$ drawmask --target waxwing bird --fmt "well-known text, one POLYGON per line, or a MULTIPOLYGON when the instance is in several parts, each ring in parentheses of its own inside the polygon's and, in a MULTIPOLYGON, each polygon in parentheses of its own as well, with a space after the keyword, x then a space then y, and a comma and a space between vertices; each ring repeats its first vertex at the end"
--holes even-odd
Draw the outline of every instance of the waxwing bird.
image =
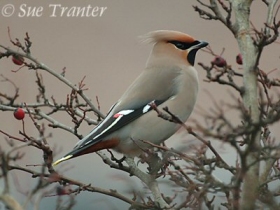
POLYGON ((184 122, 188 119, 194 107, 196 101, 198 90, 198 79, 197 72, 194 67, 196 52, 209 44, 206 42, 197 40, 190 36, 181 32, 165 30, 159 30, 147 34, 142 38, 147 42, 153 43, 153 47, 145 68, 138 78, 134 81, 108 113, 105 119, 90 132, 90 133, 77 143, 73 150, 60 159, 56 161, 53 165, 72 158, 104 149, 112 149, 125 155, 133 157, 141 154, 144 149, 150 146, 141 140, 144 140, 158 145, 175 133, 180 127, 180 125, 161 119, 153 109, 151 103, 155 104, 160 111, 164 107, 168 107, 171 112, 177 116, 184 122))

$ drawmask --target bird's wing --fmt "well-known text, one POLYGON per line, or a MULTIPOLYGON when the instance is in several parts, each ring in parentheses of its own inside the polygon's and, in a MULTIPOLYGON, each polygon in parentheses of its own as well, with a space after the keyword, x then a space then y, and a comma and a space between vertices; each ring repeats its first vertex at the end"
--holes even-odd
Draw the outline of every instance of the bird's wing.
POLYGON ((175 85, 173 84, 181 69, 177 68, 172 69, 168 68, 158 69, 146 69, 127 90, 120 99, 110 110, 105 119, 90 132, 90 133, 77 143, 73 150, 67 154, 62 158, 54 163, 54 165, 71 158, 103 149, 116 146, 118 143, 116 139, 108 139, 112 141, 110 142, 106 137, 121 128, 145 114, 153 109, 150 103, 153 103, 158 106, 163 103, 176 94, 175 85))
POLYGON ((83 138, 74 148, 75 149, 80 149, 88 147, 93 145, 97 143, 108 136, 109 135, 128 124, 153 109, 152 104, 158 106, 164 102, 164 100, 154 100, 147 103, 145 104, 133 109, 126 109, 119 111, 115 113, 113 109, 108 114, 104 121, 97 126, 95 128, 91 133, 83 138))

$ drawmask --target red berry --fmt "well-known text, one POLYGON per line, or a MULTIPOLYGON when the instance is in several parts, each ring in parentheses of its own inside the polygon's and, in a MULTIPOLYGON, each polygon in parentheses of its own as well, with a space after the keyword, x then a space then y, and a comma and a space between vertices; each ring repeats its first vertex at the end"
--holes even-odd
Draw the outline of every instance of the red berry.
POLYGON ((13 63, 17 65, 22 65, 24 62, 24 58, 21 56, 17 55, 13 55, 12 58, 13 63))
POLYGON ((236 57, 236 62, 237 64, 242 65, 243 64, 242 55, 239 53, 236 57))
POLYGON ((225 59, 224 58, 220 56, 216 56, 212 62, 211 60, 211 64, 214 65, 218 66, 219 67, 223 67, 227 65, 225 64, 227 64, 225 59))
POLYGON ((14 112, 14 117, 19 120, 20 120, 24 119, 25 115, 25 113, 23 109, 21 108, 17 108, 14 112))

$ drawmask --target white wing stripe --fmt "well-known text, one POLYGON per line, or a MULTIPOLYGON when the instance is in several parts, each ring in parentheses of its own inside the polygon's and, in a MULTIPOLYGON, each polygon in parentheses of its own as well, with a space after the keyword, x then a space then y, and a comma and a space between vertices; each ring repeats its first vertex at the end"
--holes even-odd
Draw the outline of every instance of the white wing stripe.
POLYGON ((109 125, 111 126, 109 126, 105 129, 99 134, 94 137, 93 139, 95 139, 102 135, 103 134, 117 123, 123 116, 124 115, 120 115, 112 124, 109 125))
POLYGON ((147 105, 143 108, 143 113, 146 113, 149 109, 151 106, 149 104, 147 105))
POLYGON ((123 115, 127 115, 133 112, 135 110, 123 110, 117 113, 118 114, 123 115))

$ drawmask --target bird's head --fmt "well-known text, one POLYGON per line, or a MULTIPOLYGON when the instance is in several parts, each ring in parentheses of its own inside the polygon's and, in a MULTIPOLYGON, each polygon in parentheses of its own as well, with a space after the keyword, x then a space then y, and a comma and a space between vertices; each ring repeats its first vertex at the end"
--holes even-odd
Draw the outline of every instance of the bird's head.
POLYGON ((203 41, 197 40, 187 34, 182 33, 182 32, 166 30, 157 30, 159 31, 154 31, 147 34, 147 35, 143 36, 143 41, 145 42, 154 43, 154 47, 151 56, 152 57, 168 56, 169 58, 173 58, 179 61, 187 62, 189 64, 193 66, 195 61, 196 52, 200 49, 207 46, 208 44, 207 42, 203 41))

